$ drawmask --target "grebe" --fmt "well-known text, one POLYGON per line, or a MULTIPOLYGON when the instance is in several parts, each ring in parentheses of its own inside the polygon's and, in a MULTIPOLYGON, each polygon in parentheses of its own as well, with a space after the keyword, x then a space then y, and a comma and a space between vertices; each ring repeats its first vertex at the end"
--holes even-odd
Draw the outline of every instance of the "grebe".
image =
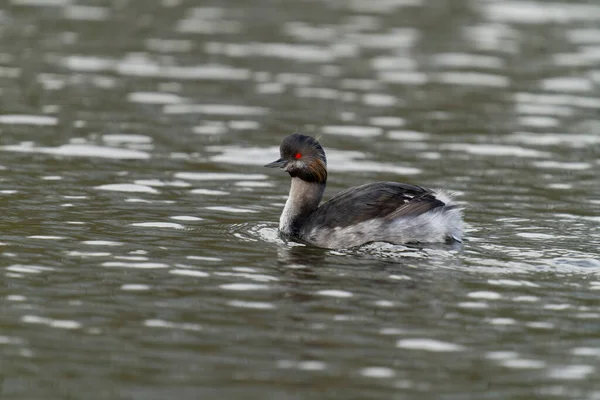
POLYGON ((312 137, 296 133, 286 137, 281 144, 279 159, 264 166, 271 168, 281 168, 291 176, 291 186, 288 198, 280 218, 279 230, 285 236, 321 247, 334 249, 355 247, 372 242, 386 242, 394 244, 446 242, 462 241, 462 210, 453 201, 450 195, 444 192, 396 182, 375 182, 343 190, 319 206, 326 187, 327 171, 325 152, 317 140, 312 137))

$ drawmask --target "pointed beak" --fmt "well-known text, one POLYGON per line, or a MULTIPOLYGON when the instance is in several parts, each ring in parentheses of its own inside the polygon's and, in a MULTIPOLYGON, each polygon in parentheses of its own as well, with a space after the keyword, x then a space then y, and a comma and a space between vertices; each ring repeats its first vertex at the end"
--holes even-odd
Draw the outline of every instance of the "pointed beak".
POLYGON ((268 164, 264 165, 264 167, 271 168, 284 168, 288 163, 287 161, 281 158, 277 160, 268 164))

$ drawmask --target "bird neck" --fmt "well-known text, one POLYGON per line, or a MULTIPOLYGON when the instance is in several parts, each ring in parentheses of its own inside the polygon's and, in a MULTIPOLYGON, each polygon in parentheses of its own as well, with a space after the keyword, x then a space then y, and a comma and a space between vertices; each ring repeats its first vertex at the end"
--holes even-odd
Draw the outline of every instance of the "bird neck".
POLYGON ((310 215, 317 209, 322 198, 326 187, 326 183, 308 182, 294 176, 291 180, 290 192, 280 219, 280 229, 283 233, 288 235, 297 236, 302 226, 307 220, 310 215))

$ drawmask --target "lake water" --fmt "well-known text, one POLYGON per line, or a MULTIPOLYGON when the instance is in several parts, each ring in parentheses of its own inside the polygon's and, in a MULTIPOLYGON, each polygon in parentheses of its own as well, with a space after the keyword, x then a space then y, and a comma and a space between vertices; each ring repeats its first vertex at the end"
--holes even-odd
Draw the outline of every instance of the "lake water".
POLYGON ((600 399, 600 38, 600 4, 590 1, 396 0, 228 1, 6 0, 0 8, 0 198, 3 203, 0 302, 0 399, 39 399, 600 399), (280 139, 296 130, 319 137, 328 155, 330 173, 326 198, 343 188, 377 180, 392 180, 455 191, 465 209, 466 237, 462 246, 405 247, 376 244, 353 250, 330 251, 282 242, 277 235, 278 219, 288 191, 289 176, 261 166, 277 158, 280 139))

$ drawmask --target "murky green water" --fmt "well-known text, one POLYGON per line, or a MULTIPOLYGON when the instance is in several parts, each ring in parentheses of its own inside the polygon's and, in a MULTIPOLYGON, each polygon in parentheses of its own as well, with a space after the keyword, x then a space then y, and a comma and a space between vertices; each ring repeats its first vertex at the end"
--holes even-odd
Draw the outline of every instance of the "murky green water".
POLYGON ((424 0, 211 2, 176 0, 151 1, 7 0, 0 8, 0 172, 2 283, 0 287, 0 399, 465 399, 600 399, 600 229, 600 121, 600 6, 594 2, 456 1, 441 2, 424 0), (275 230, 289 185, 287 175, 260 167, 276 158, 280 139, 296 129, 319 136, 328 154, 330 177, 327 197, 344 188, 376 180, 392 180, 454 190, 466 208, 467 234, 463 247, 408 248, 376 245, 353 251, 330 251, 283 243, 275 230))

